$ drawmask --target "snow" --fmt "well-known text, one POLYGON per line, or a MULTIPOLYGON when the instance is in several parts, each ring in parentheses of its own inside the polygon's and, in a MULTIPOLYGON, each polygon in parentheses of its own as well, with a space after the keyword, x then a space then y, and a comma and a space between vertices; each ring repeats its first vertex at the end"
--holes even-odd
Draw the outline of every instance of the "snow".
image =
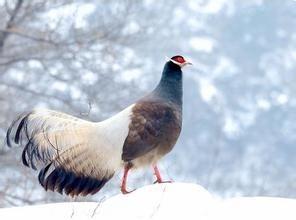
POLYGON ((191 47, 193 47, 193 49, 207 53, 211 53, 213 50, 215 44, 213 40, 211 38, 205 37, 193 37, 192 39, 191 37, 189 44, 190 42, 191 47))
POLYGON ((292 199, 264 197, 243 197, 227 199, 218 198, 212 195, 206 190, 199 185, 187 183, 169 183, 167 184, 158 184, 146 186, 135 191, 127 195, 120 194, 102 202, 86 202, 60 203, 52 204, 0 209, 0 219, 18 219, 22 218, 34 220, 61 219, 124 219, 134 220, 155 219, 193 219, 204 220, 225 219, 229 220, 260 219, 276 220, 275 219, 296 220, 296 200, 292 199))
POLYGON ((87 24, 86 20, 87 16, 88 16, 95 11, 95 5, 90 3, 74 3, 72 4, 67 4, 62 7, 59 7, 51 9, 45 16, 50 22, 48 23, 51 28, 56 28, 57 24, 60 22, 60 18, 62 17, 66 18, 74 17, 75 23, 75 28, 82 28, 86 26, 87 24))
POLYGON ((210 102, 214 97, 218 95, 218 92, 215 86, 211 81, 204 78, 199 78, 200 92, 200 94, 203 100, 207 102, 210 102))

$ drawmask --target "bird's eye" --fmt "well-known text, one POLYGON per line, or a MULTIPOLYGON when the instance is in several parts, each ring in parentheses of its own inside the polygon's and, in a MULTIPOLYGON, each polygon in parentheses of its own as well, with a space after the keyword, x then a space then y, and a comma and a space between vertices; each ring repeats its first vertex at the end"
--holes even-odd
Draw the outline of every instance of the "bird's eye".
POLYGON ((176 60, 177 62, 181 63, 185 62, 184 58, 182 57, 177 57, 176 60))

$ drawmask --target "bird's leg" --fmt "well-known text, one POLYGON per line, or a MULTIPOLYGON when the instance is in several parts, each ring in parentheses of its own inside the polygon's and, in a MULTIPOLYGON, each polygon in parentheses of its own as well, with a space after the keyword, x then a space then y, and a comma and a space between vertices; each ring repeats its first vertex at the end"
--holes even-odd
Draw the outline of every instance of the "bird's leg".
POLYGON ((172 183, 172 181, 163 181, 163 180, 160 173, 158 168, 157 165, 155 165, 153 166, 154 172, 154 173, 157 179, 156 180, 154 183, 172 183))
POLYGON ((128 173, 130 169, 133 166, 129 163, 125 165, 124 168, 124 172, 121 185, 121 191, 123 194, 127 194, 132 192, 135 190, 129 191, 126 189, 127 179, 128 173))

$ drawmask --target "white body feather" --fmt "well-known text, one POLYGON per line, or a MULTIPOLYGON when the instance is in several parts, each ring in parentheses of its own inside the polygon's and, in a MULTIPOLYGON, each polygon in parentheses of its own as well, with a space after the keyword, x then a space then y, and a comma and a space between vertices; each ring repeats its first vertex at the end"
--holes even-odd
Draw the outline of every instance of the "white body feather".
POLYGON ((98 138, 99 142, 93 145, 100 151, 102 156, 106 156, 107 160, 106 162, 108 167, 117 170, 122 164, 121 155, 124 142, 127 136, 129 131, 130 118, 132 107, 135 105, 131 105, 125 109, 114 116, 101 122, 98 122, 97 125, 98 138))
POLYGON ((38 139, 41 147, 52 148, 55 143, 59 152, 53 154, 59 156, 68 151, 75 155, 77 153, 81 155, 85 154, 88 150, 91 153, 82 163, 86 161, 92 164, 93 168, 114 171, 118 170, 122 164, 121 157, 123 145, 128 133, 128 129, 130 121, 131 110, 133 106, 133 104, 115 115, 103 121, 94 123, 95 122, 89 122, 69 115, 49 110, 35 110, 36 113, 32 115, 31 121, 35 123, 28 124, 32 130, 36 129, 40 125, 46 122, 47 126, 47 133, 41 132, 38 139), (48 140, 50 140, 51 145, 47 144, 48 140), (94 167, 98 165, 100 167, 94 167))
POLYGON ((62 193, 63 191, 67 194, 73 195, 94 193, 98 190, 113 176, 115 172, 121 168, 123 164, 122 158, 122 151, 125 140, 129 132, 129 126, 131 119, 133 104, 117 114, 101 122, 91 122, 84 120, 62 113, 45 109, 37 109, 27 114, 22 115, 18 120, 14 122, 8 131, 7 136, 8 145, 11 145, 11 139, 24 146, 23 159, 24 164, 33 168, 40 166, 39 181, 46 189, 57 190, 62 193), (14 129, 14 135, 12 139, 11 135, 14 129), (66 184, 62 181, 68 181, 66 184), (89 184, 84 187, 83 184, 89 184))

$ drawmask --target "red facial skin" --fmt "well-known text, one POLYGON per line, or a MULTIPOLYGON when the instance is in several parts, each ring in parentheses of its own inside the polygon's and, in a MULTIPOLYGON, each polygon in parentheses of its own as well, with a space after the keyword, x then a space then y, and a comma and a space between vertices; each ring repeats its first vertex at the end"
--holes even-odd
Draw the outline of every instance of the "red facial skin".
POLYGON ((181 64, 186 62, 184 58, 181 56, 177 56, 175 57, 174 57, 171 59, 181 64))

